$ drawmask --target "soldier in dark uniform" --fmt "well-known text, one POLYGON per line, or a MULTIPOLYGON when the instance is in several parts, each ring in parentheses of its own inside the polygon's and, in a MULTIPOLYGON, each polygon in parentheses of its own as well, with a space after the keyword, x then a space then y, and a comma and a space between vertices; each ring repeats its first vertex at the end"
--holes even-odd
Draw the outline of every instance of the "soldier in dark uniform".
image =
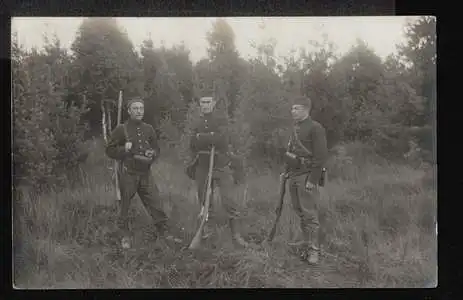
POLYGON ((159 237, 165 234, 167 223, 167 217, 162 209, 160 196, 157 187, 153 182, 150 169, 152 164, 159 155, 160 151, 156 134, 152 126, 143 122, 144 110, 144 101, 138 97, 129 101, 127 106, 130 117, 128 121, 116 127, 113 131, 106 147, 106 154, 111 158, 121 161, 120 183, 121 199, 119 226, 123 233, 122 248, 130 248, 130 241, 128 229, 128 212, 131 200, 137 192, 142 202, 154 221, 159 237))
MULTIPOLYGON (((204 97, 200 99, 201 118, 192 127, 190 139, 190 150, 194 156, 194 161, 188 169, 190 178, 194 179, 196 183, 198 195, 199 205, 202 206, 205 199, 210 151, 212 145, 215 145, 216 155, 214 162, 213 176, 212 181, 213 186, 218 185, 220 189, 224 207, 228 215, 233 241, 242 246, 248 246, 238 231, 238 214, 232 194, 235 182, 233 175, 233 171, 230 166, 232 157, 230 139, 226 131, 227 122, 225 117, 220 117, 213 113, 216 102, 212 97, 204 97)), ((205 237, 210 234, 206 225, 205 233, 205 237)))
POLYGON ((294 123, 293 131, 285 157, 289 178, 290 196, 293 208, 300 219, 300 227, 303 234, 303 240, 294 244, 300 246, 303 258, 312 264, 318 263, 319 249, 319 224, 317 206, 319 199, 319 188, 318 184, 322 175, 322 171, 327 157, 327 144, 325 130, 323 126, 310 117, 311 99, 300 96, 294 100, 291 112, 293 117, 294 123))

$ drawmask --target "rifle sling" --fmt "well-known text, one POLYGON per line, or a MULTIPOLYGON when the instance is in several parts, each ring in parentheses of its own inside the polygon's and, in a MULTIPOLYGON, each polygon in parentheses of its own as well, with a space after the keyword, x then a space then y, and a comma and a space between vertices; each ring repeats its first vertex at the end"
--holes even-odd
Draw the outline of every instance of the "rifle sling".
MULTIPOLYGON (((298 135, 295 127, 293 127, 294 139, 295 141, 298 145, 300 147, 310 156, 312 156, 312 152, 307 149, 302 143, 299 138, 299 135, 298 135)), ((309 128, 312 129, 312 128, 313 127, 309 128)))
MULTIPOLYGON (((125 143, 129 142, 129 137, 127 128, 127 124, 125 123, 122 124, 124 134, 125 142, 125 143)), ((125 160, 124 158, 120 160, 121 172, 125 170, 126 170, 126 165, 125 167, 124 160, 125 160)), ((125 150, 125 145, 124 148, 125 150)))
POLYGON ((129 137, 127 129, 127 125, 128 124, 124 123, 122 125, 124 132, 124 136, 126 140, 126 142, 129 142, 129 137))

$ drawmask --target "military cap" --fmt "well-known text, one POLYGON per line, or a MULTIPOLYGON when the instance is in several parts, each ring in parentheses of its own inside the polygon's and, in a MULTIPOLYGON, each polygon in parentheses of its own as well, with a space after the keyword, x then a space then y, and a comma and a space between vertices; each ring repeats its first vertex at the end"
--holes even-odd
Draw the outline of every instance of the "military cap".
POLYGON ((305 106, 305 107, 310 109, 311 107, 311 99, 307 97, 303 96, 296 96, 293 100, 293 105, 301 105, 305 106))
POLYGON ((144 102, 143 99, 139 97, 137 97, 130 99, 127 103, 127 108, 129 108, 131 104, 138 102, 143 104, 144 106, 144 102))
POLYGON ((208 99, 212 101, 215 99, 211 96, 204 96, 206 97, 202 97, 201 96, 200 101, 203 99, 208 99))

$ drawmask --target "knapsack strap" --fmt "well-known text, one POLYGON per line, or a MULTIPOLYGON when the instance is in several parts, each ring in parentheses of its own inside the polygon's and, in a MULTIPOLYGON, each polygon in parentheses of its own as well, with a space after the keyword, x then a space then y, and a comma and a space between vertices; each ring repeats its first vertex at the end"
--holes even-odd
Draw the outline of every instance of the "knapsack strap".
MULTIPOLYGON (((122 124, 124 135, 126 142, 129 142, 129 137, 127 127, 127 123, 124 123, 122 124)), ((124 163, 125 159, 121 159, 120 162, 121 167, 121 171, 126 170, 126 167, 124 163)))
POLYGON ((124 136, 126 140, 126 142, 129 142, 129 137, 127 127, 127 123, 123 123, 122 125, 124 132, 124 136))

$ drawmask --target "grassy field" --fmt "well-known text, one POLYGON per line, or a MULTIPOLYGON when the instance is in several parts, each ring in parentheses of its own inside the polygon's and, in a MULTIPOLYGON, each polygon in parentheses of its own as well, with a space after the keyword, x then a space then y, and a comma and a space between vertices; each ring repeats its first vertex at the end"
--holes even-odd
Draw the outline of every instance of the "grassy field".
MULTIPOLYGON (((153 168, 154 177, 162 195, 166 213, 184 228, 184 245, 173 242, 153 242, 150 219, 136 196, 130 212, 134 237, 133 248, 125 252, 118 251, 114 245, 117 241, 114 236, 116 219, 114 186, 111 181, 110 161, 104 158, 101 147, 96 144, 81 176, 85 183, 66 190, 38 196, 30 189, 19 189, 19 197, 15 201, 20 204, 14 229, 18 236, 18 248, 15 252, 14 267, 15 287, 20 288, 212 288, 239 287, 296 287, 319 288, 378 287, 434 287, 437 283, 437 241, 436 232, 437 198, 434 172, 430 168, 394 165, 364 153, 354 146, 341 148, 334 155, 329 164, 329 182, 323 190, 319 208, 322 233, 323 250, 320 265, 312 268, 292 254, 286 243, 299 237, 298 221, 287 198, 276 237, 272 243, 256 249, 237 249, 232 245, 219 197, 215 198, 215 218, 211 223, 215 228, 215 234, 204 242, 202 249, 193 252, 181 249, 194 235, 198 210, 193 183, 183 172, 183 167, 168 157, 162 157, 153 168)), ((259 242, 267 235, 275 216, 274 211, 278 201, 278 175, 269 171, 262 171, 249 176, 246 184, 236 188, 236 196, 244 213, 242 221, 242 233, 247 240, 259 242)))

